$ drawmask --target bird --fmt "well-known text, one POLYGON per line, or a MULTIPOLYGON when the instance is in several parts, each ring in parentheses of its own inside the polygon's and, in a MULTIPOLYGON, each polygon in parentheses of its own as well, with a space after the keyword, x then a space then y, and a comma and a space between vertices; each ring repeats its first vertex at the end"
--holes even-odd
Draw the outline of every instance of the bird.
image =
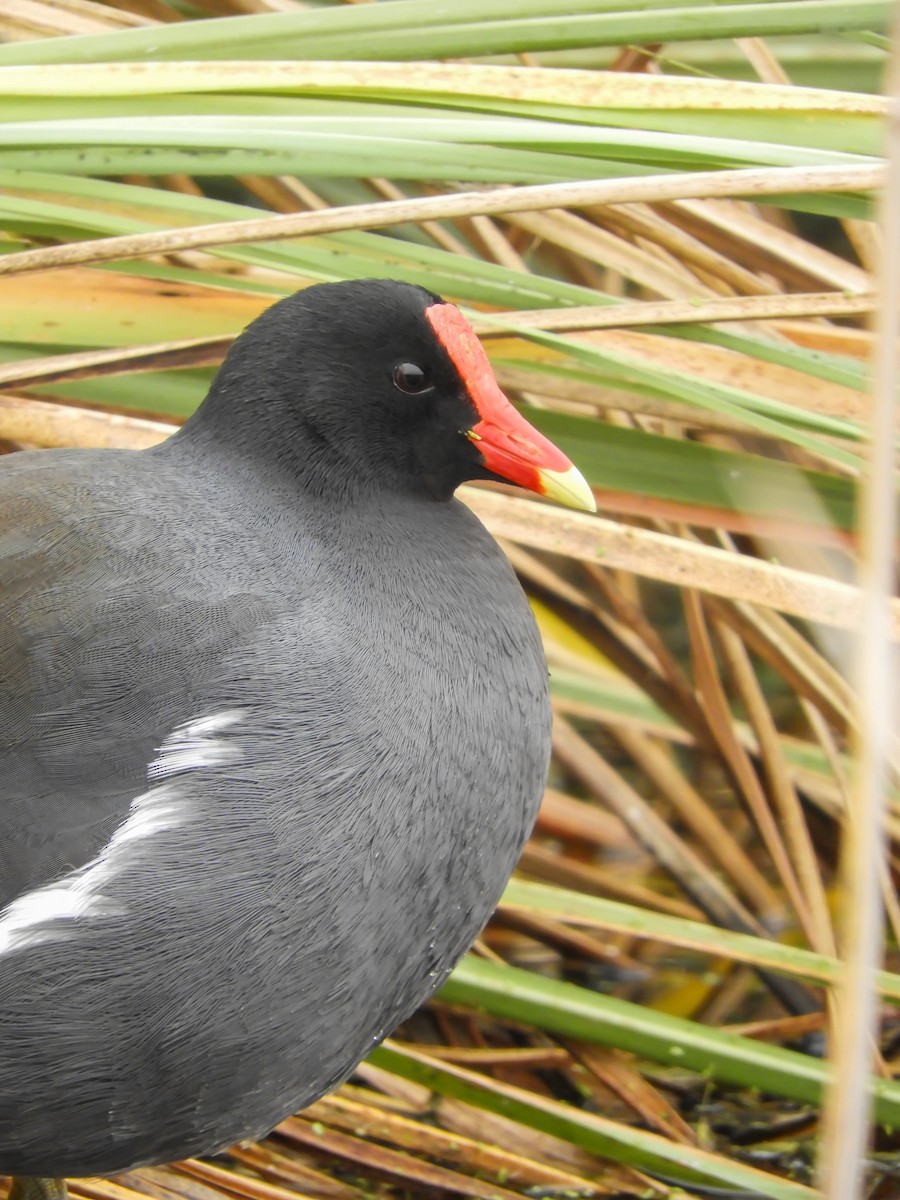
POLYGON ((547 664, 526 596, 499 545, 454 493, 463 481, 502 480, 574 507, 596 510, 590 487, 566 456, 528 423, 501 390, 478 338, 459 308, 413 283, 374 279, 314 284, 272 305, 236 338, 198 409, 169 439, 148 449, 59 449, 11 454, 0 461, 0 1174, 11 1176, 14 1200, 62 1198, 67 1178, 109 1174, 212 1152, 260 1136, 346 1079, 365 1055, 439 987, 489 919, 533 826, 549 767, 550 729, 547 664))

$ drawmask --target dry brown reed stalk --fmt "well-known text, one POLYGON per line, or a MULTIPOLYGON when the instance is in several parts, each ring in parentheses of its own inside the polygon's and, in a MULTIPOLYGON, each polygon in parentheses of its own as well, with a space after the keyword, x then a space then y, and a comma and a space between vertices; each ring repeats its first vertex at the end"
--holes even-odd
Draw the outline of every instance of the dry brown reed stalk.
POLYGON ((868 466, 860 508, 860 571, 865 614, 857 641, 856 669, 858 692, 853 781, 849 819, 844 826, 841 864, 844 901, 841 946, 847 969, 838 996, 838 1014, 832 1051, 834 1074, 824 1111, 818 1168, 819 1183, 828 1200, 848 1200, 862 1195, 866 1150, 871 1135, 868 1079, 878 1034, 877 1009, 872 977, 883 956, 883 917, 881 889, 886 851, 884 829, 892 746, 895 736, 893 696, 896 659, 891 646, 889 609, 895 593, 897 403, 900 395, 900 365, 897 340, 900 333, 900 47, 896 41, 900 27, 900 4, 894 4, 894 39, 887 82, 890 105, 887 128, 888 176, 881 204, 884 250, 879 277, 868 466))

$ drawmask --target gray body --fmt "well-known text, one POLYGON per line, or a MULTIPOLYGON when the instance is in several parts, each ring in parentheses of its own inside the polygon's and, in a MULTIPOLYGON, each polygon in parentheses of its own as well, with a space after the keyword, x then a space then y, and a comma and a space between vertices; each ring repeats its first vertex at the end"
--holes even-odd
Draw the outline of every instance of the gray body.
POLYGON ((496 543, 458 501, 388 494, 332 505, 299 490, 291 472, 236 444, 198 453, 186 432, 153 451, 39 452, 0 461, 0 908, 8 933, 0 957, 0 1174, 59 1176, 104 1173, 214 1150, 259 1135, 342 1080, 369 1049, 434 991, 488 919, 533 824, 548 766, 549 726, 546 667, 527 601, 496 543), (209 717, 211 733, 177 732, 209 717), (136 811, 135 837, 115 836, 136 811), (62 902, 46 889, 62 880, 62 902))

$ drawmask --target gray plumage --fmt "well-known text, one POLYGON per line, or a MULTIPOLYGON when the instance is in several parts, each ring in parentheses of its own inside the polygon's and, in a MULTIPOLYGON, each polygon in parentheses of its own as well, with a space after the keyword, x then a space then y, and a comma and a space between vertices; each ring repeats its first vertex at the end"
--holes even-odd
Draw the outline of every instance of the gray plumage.
POLYGON ((535 818, 550 755, 546 667, 530 610, 504 555, 451 491, 464 479, 485 476, 475 447, 457 434, 473 413, 458 373, 421 315, 436 298, 414 287, 372 282, 313 288, 270 309, 236 342, 205 404, 178 435, 151 451, 54 451, 8 456, 0 469, 0 1174, 59 1176, 102 1173, 209 1152, 260 1134, 342 1081, 370 1048, 432 993, 481 929, 497 901, 535 818), (391 362, 428 362, 436 392, 428 402, 392 388, 391 362))

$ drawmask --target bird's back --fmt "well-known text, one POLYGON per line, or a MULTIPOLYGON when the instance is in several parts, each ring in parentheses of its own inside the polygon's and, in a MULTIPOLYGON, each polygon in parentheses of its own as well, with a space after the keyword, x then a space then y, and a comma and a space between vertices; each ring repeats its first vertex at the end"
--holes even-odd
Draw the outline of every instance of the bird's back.
POLYGON ((147 781, 147 768, 159 744, 180 719, 189 720, 204 682, 228 649, 254 633, 268 610, 262 595, 234 590, 226 596, 205 589, 197 569, 198 547, 188 518, 160 528, 161 514, 170 511, 171 489, 185 486, 176 476, 159 476, 147 456, 124 451, 62 452, 12 455, 0 465, 0 807, 4 836, 0 841, 0 907, 65 870, 80 867, 102 847, 147 781))

